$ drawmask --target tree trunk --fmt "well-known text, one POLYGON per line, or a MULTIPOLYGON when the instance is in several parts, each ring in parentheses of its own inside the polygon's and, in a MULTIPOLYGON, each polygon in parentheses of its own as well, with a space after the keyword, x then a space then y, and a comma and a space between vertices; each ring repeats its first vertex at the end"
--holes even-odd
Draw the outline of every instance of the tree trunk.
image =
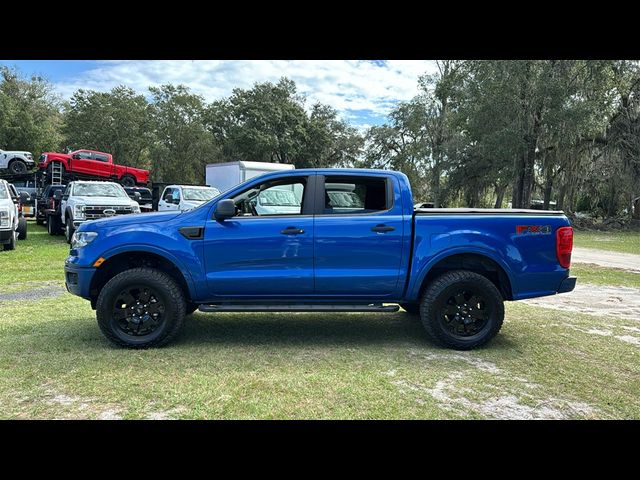
POLYGON ((566 183, 563 183, 560 188, 558 193, 557 202, 557 209, 559 210, 563 210, 564 208, 565 194, 566 196, 567 187, 566 183))
POLYGON ((634 205, 633 210, 633 218, 637 220, 640 220, 640 196, 634 200, 633 205, 634 205))
POLYGON ((496 201, 494 207, 495 208, 501 208, 504 200, 504 196, 506 191, 507 185, 496 185, 495 188, 496 197, 496 201))

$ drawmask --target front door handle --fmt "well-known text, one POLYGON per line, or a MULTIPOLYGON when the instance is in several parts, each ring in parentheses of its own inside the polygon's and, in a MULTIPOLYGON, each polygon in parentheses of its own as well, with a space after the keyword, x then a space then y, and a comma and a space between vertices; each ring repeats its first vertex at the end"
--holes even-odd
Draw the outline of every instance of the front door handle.
POLYGON ((280 232, 282 233, 280 234, 290 235, 294 235, 303 234, 305 230, 294 227, 288 227, 280 232))
POLYGON ((383 233, 393 231, 395 230, 395 228, 390 226, 387 226, 383 224, 380 224, 370 229, 374 232, 379 233, 383 233))

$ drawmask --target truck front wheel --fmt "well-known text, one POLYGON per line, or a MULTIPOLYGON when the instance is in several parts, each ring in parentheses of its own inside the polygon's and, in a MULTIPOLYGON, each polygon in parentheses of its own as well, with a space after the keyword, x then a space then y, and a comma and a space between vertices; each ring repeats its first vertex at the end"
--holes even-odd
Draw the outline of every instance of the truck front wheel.
POLYGON ((421 320, 428 335, 441 346, 462 350, 472 349, 486 343, 496 335, 502 326, 504 315, 503 299, 499 291, 491 281, 478 273, 462 270, 448 272, 435 279, 426 289, 421 300, 420 309, 421 320))
POLYGON ((129 348, 145 348, 162 346, 175 338, 183 325, 186 307, 184 294, 173 278, 161 271, 150 268, 134 268, 123 272, 110 279, 102 289, 97 299, 96 308, 98 325, 105 336, 116 345, 129 348))
POLYGON ((53 214, 47 215, 47 227, 49 235, 54 236, 59 235, 61 227, 60 224, 60 216, 53 214))
POLYGON ((71 217, 67 216, 65 227, 65 238, 67 243, 71 244, 72 238, 75 231, 74 227, 73 226, 73 221, 71 217))
POLYGON ((4 244, 4 250, 7 251, 15 250, 17 241, 17 233, 13 232, 8 242, 4 244))

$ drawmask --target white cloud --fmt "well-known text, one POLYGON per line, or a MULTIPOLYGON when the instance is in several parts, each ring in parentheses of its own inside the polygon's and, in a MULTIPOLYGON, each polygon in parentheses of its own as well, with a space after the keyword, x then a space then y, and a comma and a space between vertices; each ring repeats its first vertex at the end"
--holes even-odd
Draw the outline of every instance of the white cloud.
POLYGON ((79 88, 106 91, 122 83, 146 94, 149 86, 156 86, 166 83, 183 83, 209 101, 230 95, 233 88, 250 88, 255 82, 276 81, 284 75, 295 81, 299 91, 307 96, 309 104, 318 101, 331 105, 345 118, 357 119, 364 115, 367 121, 385 116, 396 102, 411 99, 417 92, 418 75, 435 72, 435 62, 414 60, 386 61, 381 65, 370 61, 272 60, 230 61, 172 60, 128 61, 99 61, 95 67, 84 72, 81 77, 57 83, 58 92, 67 99, 79 88))

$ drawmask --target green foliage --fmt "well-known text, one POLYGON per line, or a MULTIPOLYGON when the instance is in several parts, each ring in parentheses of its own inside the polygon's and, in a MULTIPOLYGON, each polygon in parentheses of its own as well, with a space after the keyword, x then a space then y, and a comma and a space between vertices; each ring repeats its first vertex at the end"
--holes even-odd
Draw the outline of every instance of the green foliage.
POLYGON ((149 151, 151 136, 150 107, 144 96, 137 94, 130 88, 123 86, 117 86, 109 92, 100 92, 82 89, 75 92, 65 110, 65 124, 62 132, 68 140, 67 145, 71 149, 87 148, 111 153, 118 163, 143 168, 149 166, 149 151))
POLYGON ((30 151, 37 157, 41 152, 59 148, 62 142, 62 135, 60 131, 62 118, 60 111, 60 100, 54 95, 52 85, 40 77, 24 78, 15 70, 3 66, 0 70, 0 148, 7 150, 25 150, 30 151))

